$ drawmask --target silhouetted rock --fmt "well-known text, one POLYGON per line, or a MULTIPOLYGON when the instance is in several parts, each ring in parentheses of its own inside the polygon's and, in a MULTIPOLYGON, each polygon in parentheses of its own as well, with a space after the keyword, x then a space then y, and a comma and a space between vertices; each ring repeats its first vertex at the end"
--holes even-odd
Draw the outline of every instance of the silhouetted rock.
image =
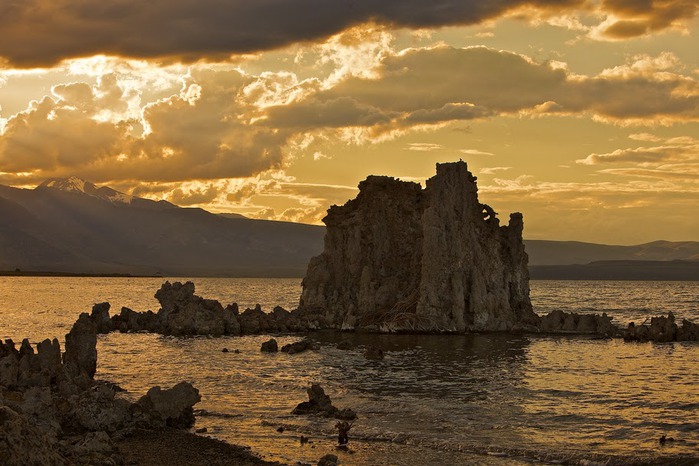
POLYGON ((106 333, 110 332, 113 328, 113 324, 110 318, 109 312, 110 308, 110 303, 106 302, 94 304, 90 316, 95 325, 97 333, 106 333))
POLYGON ((539 317, 538 329, 544 333, 594 334, 605 335, 611 337, 615 336, 619 333, 619 329, 612 322, 612 318, 603 313, 602 315, 569 313, 559 310, 555 310, 544 316, 539 317))
POLYGON ((188 427, 194 422, 192 406, 200 400, 199 392, 188 383, 183 382, 168 390, 154 387, 136 403, 115 396, 119 388, 115 384, 93 379, 97 365, 96 338, 97 321, 103 324, 109 320, 108 305, 98 305, 93 315, 81 314, 66 337, 66 350, 62 356, 58 339, 42 341, 34 348, 28 339, 24 339, 18 350, 11 339, 0 343, 0 465, 46 464, 122 464, 119 453, 114 447, 110 436, 135 428, 158 429, 165 426, 188 427), (5 397, 11 391, 12 397, 5 397))
POLYGON ((330 397, 327 395, 319 384, 313 384, 307 390, 309 401, 300 403, 292 412, 292 414, 299 415, 310 415, 308 414, 320 415, 324 417, 335 417, 339 419, 348 420, 356 419, 356 413, 350 409, 345 409, 341 410, 333 406, 330 397))
POLYGON ((277 339, 271 339, 261 344, 261 349, 259 349, 263 352, 277 352, 279 351, 278 344, 276 340, 277 339))
POLYGON ((66 348, 63 358, 66 370, 72 378, 85 374, 89 379, 93 379, 96 371, 97 357, 97 352, 96 348, 97 338, 96 326, 90 317, 87 313, 82 313, 74 324, 71 330, 66 336, 66 348))
POLYGON ((281 349, 281 351, 290 354, 295 354, 303 352, 307 350, 319 350, 320 348, 319 344, 308 339, 305 339, 285 345, 281 349))
POLYGON ((187 382, 181 382, 170 389, 163 390, 158 386, 151 388, 146 395, 141 398, 136 404, 152 425, 153 424, 157 425, 182 428, 191 427, 194 422, 193 405, 199 402, 201 398, 197 389, 187 382))
POLYGON ((683 319, 681 328, 676 324, 674 314, 670 312, 667 317, 663 316, 655 317, 651 318, 650 325, 630 323, 627 328, 623 333, 623 337, 625 341, 638 341, 642 342, 649 341, 661 342, 682 341, 699 341, 699 325, 683 319))
POLYGON ((181 283, 177 282, 173 283, 165 282, 155 295, 162 306, 158 314, 163 333, 179 336, 186 335, 211 335, 215 336, 240 334, 240 325, 232 307, 223 308, 218 301, 199 297, 194 294, 195 287, 192 282, 181 283))
POLYGON ((380 176, 371 176, 359 184, 359 195, 342 206, 332 206, 323 220, 327 227, 324 252, 311 260, 304 280, 300 307, 326 318, 317 320, 318 325, 347 329, 375 327, 381 331, 416 331, 461 332, 472 330, 513 330, 535 324, 537 319, 529 300, 527 258, 522 240, 522 214, 512 214, 508 225, 501 227, 493 209, 478 202, 476 180, 467 169, 466 163, 461 162, 437 164, 437 175, 427 181, 424 191, 419 184, 380 176))

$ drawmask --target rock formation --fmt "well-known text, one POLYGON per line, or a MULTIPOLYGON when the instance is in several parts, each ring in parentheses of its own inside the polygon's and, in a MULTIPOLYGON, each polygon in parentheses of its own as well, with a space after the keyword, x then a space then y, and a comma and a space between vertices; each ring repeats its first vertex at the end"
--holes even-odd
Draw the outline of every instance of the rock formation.
POLYGON ((63 358, 66 369, 72 377, 85 376, 90 379, 94 378, 96 370, 97 358, 97 352, 96 348, 97 338, 97 327, 88 313, 82 313, 74 324, 71 330, 66 336, 66 349, 63 358))
POLYGON ((310 261, 304 284, 299 308, 321 316, 333 327, 347 329, 361 328, 388 331, 427 331, 460 332, 478 330, 510 330, 526 328, 538 322, 529 300, 527 258, 522 240, 522 214, 511 214, 508 225, 500 226, 495 210, 478 201, 476 179, 468 170, 465 161, 453 163, 437 164, 437 174, 426 182, 426 188, 422 189, 419 184, 382 176, 371 176, 359 184, 359 195, 342 206, 332 206, 323 220, 327 227, 324 252, 310 261))
POLYGON ((612 318, 605 313, 601 315, 593 314, 587 314, 567 313, 559 310, 555 310, 544 316, 540 316, 539 330, 544 333, 595 334, 611 337, 615 336, 619 333, 619 329, 612 323, 612 318))
POLYGON ((276 339, 273 338, 261 344, 261 352, 264 352, 275 353, 279 351, 278 343, 276 339))
POLYGON ((175 335, 209 334, 215 336, 240 334, 240 327, 235 315, 237 310, 237 306, 224 308, 218 301, 207 299, 194 295, 194 285, 191 281, 184 284, 177 282, 173 284, 166 282, 155 295, 161 305, 161 309, 158 313, 158 318, 165 332, 164 333, 175 335))
POLYGON ((348 420, 353 420, 357 418, 356 414, 353 410, 346 408, 341 410, 333 405, 330 398, 319 384, 313 384, 307 390, 309 401, 300 403, 292 412, 292 414, 299 415, 320 415, 324 417, 333 417, 337 419, 348 420))
POLYGON ((164 427, 189 427, 193 422, 193 405, 200 400, 198 391, 188 383, 182 382, 168 391, 155 387, 135 404, 116 396, 117 387, 110 383, 94 380, 97 363, 96 338, 98 327, 103 331, 110 327, 109 304, 103 303, 95 306, 92 315, 83 312, 66 337, 66 351, 62 355, 58 339, 45 340, 36 345, 36 351, 27 339, 23 340, 18 351, 13 340, 0 341, 0 465, 48 464, 117 464, 119 458, 111 439, 135 427, 153 429, 164 427))
POLYGON ((651 318, 650 325, 630 323, 627 328, 623 333, 623 337, 625 341, 638 341, 642 342, 647 341, 665 342, 678 341, 699 341, 699 325, 683 319, 682 326, 678 326, 675 322, 675 316, 670 312, 667 317, 661 316, 651 318))

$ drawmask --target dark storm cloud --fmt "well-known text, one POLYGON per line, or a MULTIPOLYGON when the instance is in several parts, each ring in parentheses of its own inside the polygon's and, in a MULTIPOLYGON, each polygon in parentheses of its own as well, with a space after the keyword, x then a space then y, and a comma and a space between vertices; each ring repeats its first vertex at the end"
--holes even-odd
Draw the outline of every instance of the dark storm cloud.
POLYGON ((23 67, 50 65, 63 59, 104 53, 143 58, 173 57, 186 60, 208 59, 214 60, 238 53, 249 53, 281 47, 292 43, 322 39, 354 25, 371 21, 384 25, 413 28, 424 28, 477 23, 500 16, 521 7, 554 11, 582 8, 586 0, 430 0, 148 0, 3 0, 0 4, 0 55, 12 65, 23 67))

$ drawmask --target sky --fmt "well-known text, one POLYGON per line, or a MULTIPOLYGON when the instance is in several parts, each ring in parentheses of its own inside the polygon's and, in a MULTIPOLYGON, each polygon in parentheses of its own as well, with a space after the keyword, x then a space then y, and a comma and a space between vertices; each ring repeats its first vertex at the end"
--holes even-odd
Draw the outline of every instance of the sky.
POLYGON ((489 204, 506 220, 514 210, 524 213, 525 238, 635 244, 656 240, 699 241, 699 0, 378 0, 99 0, 1 0, 0 9, 0 184, 31 188, 49 178, 75 176, 128 193, 219 213, 232 212, 256 218, 320 224, 328 207, 355 197, 358 183, 372 173, 421 182, 434 175, 436 163, 464 160, 478 179, 480 201, 489 204))

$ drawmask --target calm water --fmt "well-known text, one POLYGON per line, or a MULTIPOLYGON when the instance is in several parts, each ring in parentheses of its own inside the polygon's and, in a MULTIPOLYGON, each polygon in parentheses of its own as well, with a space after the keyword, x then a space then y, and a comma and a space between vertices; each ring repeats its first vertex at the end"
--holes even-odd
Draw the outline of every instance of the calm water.
MULTIPOLYGON (((181 380, 191 380, 203 395, 196 427, 206 427, 209 434, 229 441, 252 446, 255 452, 292 464, 300 460, 314 464, 320 456, 334 451, 334 422, 289 415, 295 404, 306 399, 305 389, 311 382, 320 382, 338 407, 352 407, 361 416, 350 433, 352 452, 337 452, 343 464, 405 465, 440 464, 526 464, 534 460, 594 461, 627 464, 664 459, 674 463, 684 456, 699 462, 699 344, 626 344, 622 342, 559 337, 551 338, 490 334, 461 336, 349 335, 359 349, 340 352, 333 346, 340 337, 332 332, 312 335, 323 344, 320 351, 293 355, 260 353, 259 346, 268 336, 182 339, 143 334, 110 334, 99 338, 98 376, 119 383, 135 398, 154 385, 170 386, 181 380), (383 347, 387 357, 382 361, 368 361, 362 357, 362 347, 369 344, 383 347), (663 434, 676 438, 676 442, 660 448, 656 439, 663 434), (297 438, 302 434, 312 437, 313 444, 301 446, 297 438), (221 353, 223 347, 241 352, 221 353)), ((0 338, 37 340, 66 334, 79 312, 88 311, 94 302, 111 301, 113 313, 123 305, 136 310, 159 309, 153 296, 163 279, 67 278, 0 278, 0 338)), ((606 312, 619 322, 642 321, 649 316, 673 311, 677 316, 699 321, 699 282, 603 282, 533 281, 531 297, 537 312, 544 313, 557 308, 568 311, 606 312)), ((278 304, 293 309, 299 297, 299 279, 195 279, 199 295, 249 307, 259 302, 267 310, 278 304)), ((282 344, 298 339, 285 336, 278 338, 282 344)))

